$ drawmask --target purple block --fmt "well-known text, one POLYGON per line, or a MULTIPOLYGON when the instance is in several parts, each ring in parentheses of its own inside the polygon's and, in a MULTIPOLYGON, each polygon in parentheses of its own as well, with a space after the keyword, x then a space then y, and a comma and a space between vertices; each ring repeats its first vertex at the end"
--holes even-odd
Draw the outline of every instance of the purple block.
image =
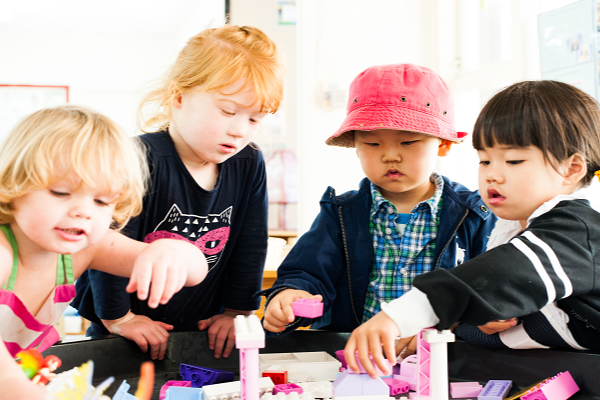
POLYGON ((323 303, 316 299, 299 298, 292 303, 292 307, 294 315, 300 317, 313 318, 320 317, 323 313, 323 303))
POLYGON ((373 379, 368 374, 357 374, 349 373, 348 369, 339 374, 333 383, 333 391, 334 397, 339 396, 356 396, 383 395, 387 396, 389 393, 389 388, 381 378, 373 379))
POLYGON ((184 387, 191 387, 193 382, 189 381, 183 381, 171 380, 169 381, 168 381, 161 387, 159 396, 159 400, 163 400, 166 396, 166 393, 168 388, 173 386, 184 387))
POLYGON ((280 392, 287 394, 294 392, 301 394, 303 393, 303 388, 294 383, 286 383, 288 384, 283 384, 275 385, 273 389, 273 394, 276 394, 280 392))
POLYGON ((399 394, 406 393, 409 391, 409 383, 407 382, 392 378, 384 378, 383 381, 388 385, 389 389, 389 394, 390 396, 394 396, 399 394))
POLYGON ((451 382, 450 385, 450 390, 452 398, 462 398, 475 397, 479 395, 482 390, 482 385, 477 382, 451 382))
POLYGON ((508 380, 490 380, 483 389, 478 396, 478 400, 503 400, 506 396, 512 386, 512 381, 508 380))
POLYGON ((185 364, 181 362, 180 367, 180 374, 183 380, 192 381, 192 387, 201 387, 205 385, 210 385, 218 383, 233 381, 236 375, 232 372, 185 364))

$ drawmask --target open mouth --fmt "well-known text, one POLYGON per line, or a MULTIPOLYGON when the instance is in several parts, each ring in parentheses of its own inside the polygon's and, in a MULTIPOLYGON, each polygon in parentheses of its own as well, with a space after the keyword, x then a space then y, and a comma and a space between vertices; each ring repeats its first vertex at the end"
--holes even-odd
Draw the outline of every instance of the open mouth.
POLYGON ((74 228, 71 228, 67 229, 59 229, 65 233, 72 235, 81 235, 85 233, 85 231, 81 229, 74 228))
POLYGON ((488 192, 488 196, 490 204, 498 204, 504 201, 505 199, 507 199, 494 189, 489 189, 488 192))

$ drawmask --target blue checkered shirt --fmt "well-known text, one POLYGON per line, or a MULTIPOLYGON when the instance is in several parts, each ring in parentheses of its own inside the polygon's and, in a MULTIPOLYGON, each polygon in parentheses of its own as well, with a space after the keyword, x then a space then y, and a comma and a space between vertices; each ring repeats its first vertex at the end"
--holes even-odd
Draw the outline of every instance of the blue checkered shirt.
POLYGON ((442 195, 444 183, 443 178, 434 172, 429 180, 435 184, 435 194, 429 199, 415 205, 404 228, 402 218, 409 215, 397 213, 395 206, 381 195, 377 186, 371 183, 372 205, 370 215, 370 232, 373 239, 374 261, 364 307, 363 322, 367 321, 378 312, 382 301, 388 302, 399 297, 412 288, 412 281, 418 275, 432 270, 434 262, 435 239, 437 235, 439 220, 439 211, 442 207, 442 195))

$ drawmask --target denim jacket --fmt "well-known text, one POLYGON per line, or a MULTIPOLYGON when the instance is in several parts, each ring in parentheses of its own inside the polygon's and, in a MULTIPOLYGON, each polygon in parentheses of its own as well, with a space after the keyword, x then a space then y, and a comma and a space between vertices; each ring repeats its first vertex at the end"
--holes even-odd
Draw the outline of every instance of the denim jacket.
MULTIPOLYGON (((369 277, 375 259, 369 225, 371 201, 370 180, 366 178, 361 181, 359 191, 349 191, 337 197, 333 188, 328 187, 320 201, 321 209, 308 232, 302 235, 278 269, 278 277, 272 287, 256 294, 267 296, 267 302, 280 291, 287 288, 302 290, 323 296, 324 314, 316 319, 298 318, 283 332, 277 335, 284 334, 300 326, 311 325, 311 329, 321 329, 345 332, 350 332, 361 324, 369 277)), ((477 191, 473 192, 461 184, 453 182, 444 177, 443 201, 435 248, 435 264, 433 268, 449 269, 485 251, 488 239, 497 218, 484 204, 477 191)))

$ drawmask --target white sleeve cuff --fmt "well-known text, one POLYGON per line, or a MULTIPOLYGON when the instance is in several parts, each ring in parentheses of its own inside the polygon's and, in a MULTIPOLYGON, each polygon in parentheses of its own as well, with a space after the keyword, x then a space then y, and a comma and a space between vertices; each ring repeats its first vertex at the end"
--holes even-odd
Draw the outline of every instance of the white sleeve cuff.
POLYGON ((426 294, 416 288, 413 288, 399 298, 395 299, 388 303, 381 302, 381 310, 396 323, 401 333, 400 337, 410 337, 416 335, 422 330, 426 328, 432 327, 439 323, 439 319, 436 315, 430 303, 427 298, 426 294))

